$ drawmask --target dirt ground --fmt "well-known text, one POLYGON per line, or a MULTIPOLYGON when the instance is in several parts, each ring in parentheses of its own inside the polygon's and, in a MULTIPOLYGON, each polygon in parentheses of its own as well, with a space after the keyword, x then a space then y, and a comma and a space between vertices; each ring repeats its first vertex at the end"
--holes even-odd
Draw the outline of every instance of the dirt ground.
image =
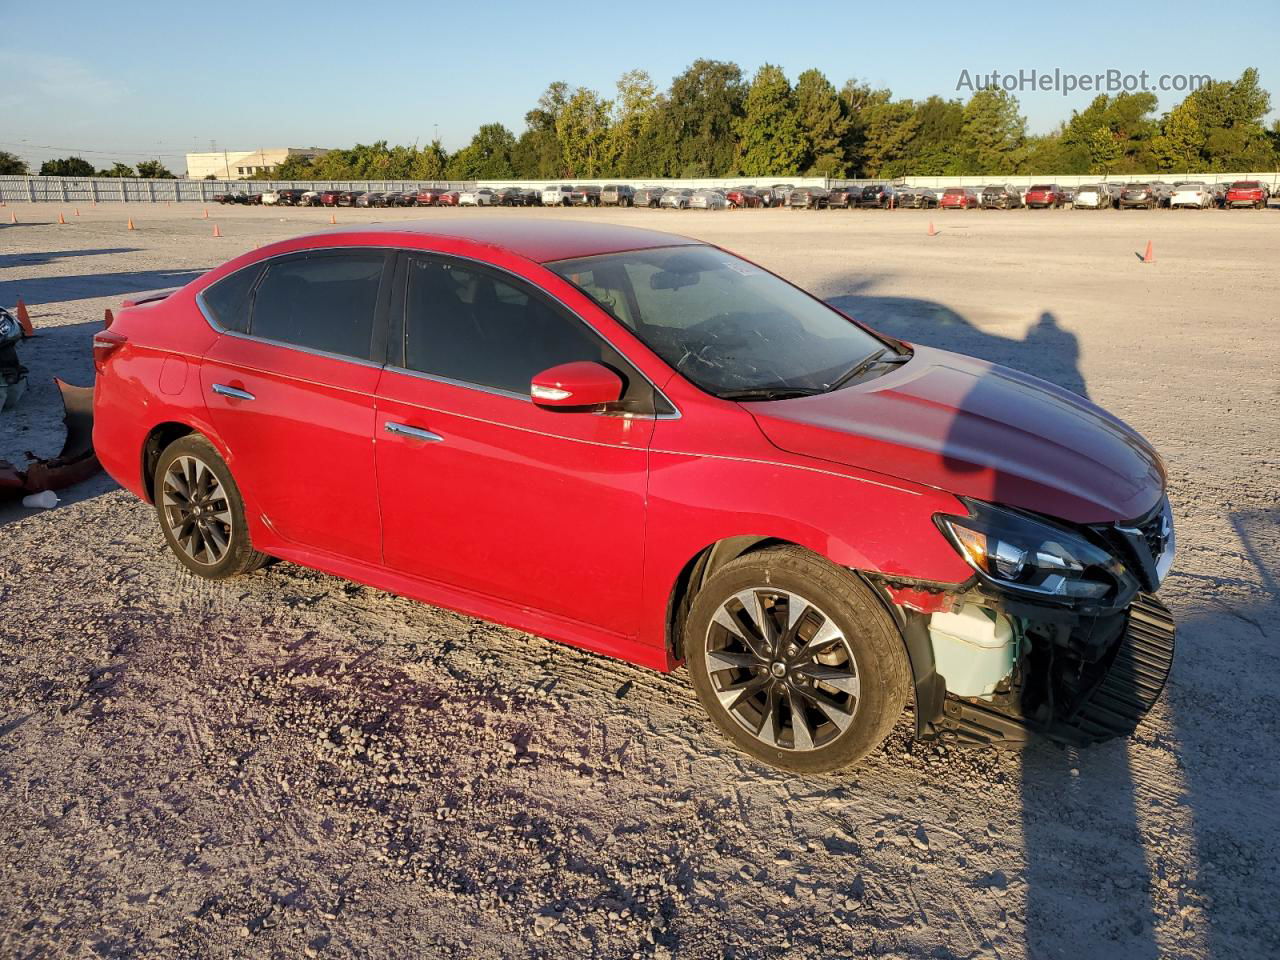
MULTIPOLYGON (((1167 458, 1180 553, 1162 594, 1180 623, 1178 657, 1164 698, 1133 739, 1079 752, 1039 744, 1017 755, 912 744, 903 724, 880 752, 842 775, 804 779, 761 768, 729 750, 701 713, 683 670, 665 677, 282 563, 223 585, 189 577, 166 552, 151 510, 101 476, 69 492, 51 512, 0 507, 0 954, 16 957, 764 957, 1109 958, 1274 956, 1280 937, 1280 712, 1275 707, 1280 668, 1280 349, 1280 211, 664 212, 464 210, 472 216, 609 219, 695 235, 740 251, 893 334, 1007 363, 1085 393, 1141 430, 1167 458), (1156 262, 1137 258, 1150 239, 1156 262)), ((52 374, 90 381, 89 338, 107 308, 132 291, 175 285, 257 244, 327 226, 329 211, 210 207, 102 205, 58 223, 55 205, 0 209, 0 304, 23 296, 42 335, 20 346, 33 386, 17 411, 0 415, 0 457, 56 452, 61 437, 52 374)), ((438 211, 340 211, 338 223, 438 216, 438 211)))

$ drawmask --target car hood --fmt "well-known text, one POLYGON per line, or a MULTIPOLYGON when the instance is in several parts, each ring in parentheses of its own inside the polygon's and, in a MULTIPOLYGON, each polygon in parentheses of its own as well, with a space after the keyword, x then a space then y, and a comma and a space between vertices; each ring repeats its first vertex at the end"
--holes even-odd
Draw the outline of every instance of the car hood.
POLYGON ((1140 517, 1160 500, 1165 486, 1164 464, 1143 438, 1121 421, 1085 399, 1042 380, 999 365, 931 348, 916 347, 913 360, 872 381, 820 395, 777 401, 744 403, 772 444, 789 452, 871 470, 966 496, 1004 504, 1082 524, 1124 521, 1140 517))

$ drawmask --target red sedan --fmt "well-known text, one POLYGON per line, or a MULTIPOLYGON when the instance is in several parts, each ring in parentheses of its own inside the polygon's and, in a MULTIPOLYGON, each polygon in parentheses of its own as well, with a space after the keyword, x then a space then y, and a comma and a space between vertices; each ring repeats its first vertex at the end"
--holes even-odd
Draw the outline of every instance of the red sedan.
POLYGON ((1067 197, 1063 188, 1055 184, 1040 184, 1029 187, 1023 200, 1027 208, 1061 208, 1067 201, 1067 197))
POLYGON ((981 205, 980 200, 975 190, 968 188, 947 188, 943 193, 939 201, 939 209, 978 209, 981 205))
POLYGON ((1229 208, 1242 207, 1251 207, 1257 209, 1262 209, 1266 207, 1269 194, 1265 185, 1258 181, 1239 181, 1231 184, 1226 194, 1224 205, 1229 208))
POLYGON ((1173 621, 1154 596, 1173 559, 1173 534, 1162 461, 1135 431, 1081 397, 1011 369, 878 334, 751 262, 697 240, 598 223, 472 218, 347 229, 279 242, 247 253, 176 290, 129 301, 95 338, 95 446, 102 464, 121 485, 155 506, 162 536, 182 566, 212 580, 244 573, 275 557, 663 671, 687 663, 693 687, 717 727, 745 753, 792 771, 824 771, 858 760, 883 740, 910 699, 919 736, 1013 741, 1035 733, 1077 745, 1130 733, 1158 696, 1173 655, 1173 621))

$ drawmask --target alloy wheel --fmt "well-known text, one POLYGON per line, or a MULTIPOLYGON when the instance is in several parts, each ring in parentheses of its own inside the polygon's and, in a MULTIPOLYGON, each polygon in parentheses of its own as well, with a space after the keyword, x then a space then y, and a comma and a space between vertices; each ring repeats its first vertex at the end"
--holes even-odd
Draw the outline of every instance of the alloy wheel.
POLYGON ((205 462, 191 455, 183 455, 174 459, 165 471, 162 483, 161 501, 166 521, 178 545, 190 559, 199 564, 213 566, 226 556, 233 536, 233 518, 227 494, 220 480, 205 462))
POLYGON ((860 677, 850 644, 839 626, 824 611, 797 594, 771 587, 757 587, 733 593, 717 610, 708 628, 705 661, 712 688, 723 709, 747 732, 768 747, 799 752, 816 750, 831 744, 849 728, 857 710, 860 693, 860 677))

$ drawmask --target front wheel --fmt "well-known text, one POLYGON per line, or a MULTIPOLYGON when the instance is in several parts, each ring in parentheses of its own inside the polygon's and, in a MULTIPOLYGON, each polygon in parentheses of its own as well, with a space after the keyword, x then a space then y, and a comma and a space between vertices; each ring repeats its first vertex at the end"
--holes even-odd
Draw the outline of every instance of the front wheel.
POLYGON ((694 689, 715 724, 737 747, 757 759, 780 768, 803 773, 827 772, 859 761, 883 741, 901 714, 910 688, 910 671, 903 642, 895 624, 869 588, 852 574, 799 547, 785 546, 764 549, 732 560, 707 580, 694 599, 685 630, 685 651, 694 689))
POLYGON ((222 579, 257 570, 268 558, 253 548, 248 531, 243 500, 228 467, 210 442, 199 434, 191 434, 174 442, 161 453, 153 477, 154 500, 162 532, 167 543, 179 561, 191 572, 209 579, 222 579))

